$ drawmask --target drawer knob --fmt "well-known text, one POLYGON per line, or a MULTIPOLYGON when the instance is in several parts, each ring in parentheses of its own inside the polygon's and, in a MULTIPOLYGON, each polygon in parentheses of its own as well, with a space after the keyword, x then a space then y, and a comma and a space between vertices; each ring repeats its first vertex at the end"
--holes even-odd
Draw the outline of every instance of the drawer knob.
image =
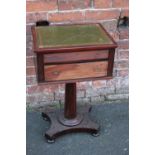
POLYGON ((55 75, 59 75, 60 71, 53 71, 52 74, 55 75))

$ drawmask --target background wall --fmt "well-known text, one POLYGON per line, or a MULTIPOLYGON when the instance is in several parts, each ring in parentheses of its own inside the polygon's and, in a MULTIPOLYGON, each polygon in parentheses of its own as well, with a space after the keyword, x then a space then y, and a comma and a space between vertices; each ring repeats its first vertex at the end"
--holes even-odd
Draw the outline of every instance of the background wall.
POLYGON ((27 0, 26 16, 27 16, 26 20, 27 26, 26 24, 27 46, 26 56, 27 64, 26 72, 27 74, 26 80, 27 88, 27 106, 39 106, 51 103, 59 105, 63 104, 64 98, 64 84, 58 85, 55 84, 51 85, 46 85, 38 86, 36 76, 34 61, 36 57, 32 50, 32 45, 31 26, 35 24, 36 21, 41 20, 48 20, 51 24, 58 23, 84 22, 99 22, 103 24, 106 29, 112 36, 118 44, 119 46, 116 51, 115 58, 113 76, 114 74, 114 78, 110 80, 101 80, 97 81, 81 82, 77 84, 78 90, 78 101, 100 102, 110 102, 114 100, 117 101, 124 99, 128 99, 128 87, 129 89, 128 80, 129 54, 129 50, 128 41, 129 43, 128 27, 117 27, 118 20, 120 17, 129 16, 128 9, 129 4, 128 0, 27 0))

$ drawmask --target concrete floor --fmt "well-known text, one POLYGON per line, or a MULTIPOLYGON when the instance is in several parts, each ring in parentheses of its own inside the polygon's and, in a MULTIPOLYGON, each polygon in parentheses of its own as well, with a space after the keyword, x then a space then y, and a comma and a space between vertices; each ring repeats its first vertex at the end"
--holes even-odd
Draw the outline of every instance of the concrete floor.
POLYGON ((129 155, 129 122, 128 103, 122 103, 118 104, 110 104, 96 105, 92 106, 91 117, 99 123, 101 127, 100 136, 98 137, 94 137, 88 133, 77 133, 67 134, 56 139, 55 143, 51 144, 47 143, 43 136, 44 133, 48 128, 50 124, 41 118, 40 112, 27 112, 27 155, 129 155))

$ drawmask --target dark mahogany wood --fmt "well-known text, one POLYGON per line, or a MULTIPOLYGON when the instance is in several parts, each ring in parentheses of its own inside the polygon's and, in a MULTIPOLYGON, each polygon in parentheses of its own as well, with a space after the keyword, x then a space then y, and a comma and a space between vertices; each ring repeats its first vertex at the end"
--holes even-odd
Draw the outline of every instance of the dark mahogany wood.
POLYGON ((103 50, 99 51, 86 51, 78 52, 66 53, 68 52, 59 54, 58 53, 50 54, 45 54, 44 57, 44 63, 47 64, 62 63, 66 63, 71 62, 71 63, 83 61, 92 61, 104 59, 108 59, 109 52, 107 51, 109 50, 103 50))
POLYGON ((113 70, 114 59, 115 53, 115 49, 109 49, 109 61, 108 65, 107 76, 112 76, 113 70))
MULTIPOLYGON (((49 130, 45 134, 45 136, 49 142, 53 142, 55 138, 66 133, 75 132, 89 132, 94 134, 98 133, 100 128, 98 124, 94 123, 89 117, 90 107, 84 107, 80 109, 75 109, 77 108, 76 103, 76 82, 91 80, 108 79, 112 78, 114 59, 115 49, 117 46, 116 42, 113 39, 103 27, 100 23, 99 25, 101 30, 105 32, 112 42, 112 44, 94 45, 85 45, 65 47, 41 48, 37 47, 35 27, 32 27, 33 43, 33 47, 34 51, 37 55, 37 65, 38 83, 39 85, 44 84, 65 83, 65 101, 64 110, 51 112, 44 111, 42 114, 43 118, 51 122, 51 126, 49 130)), ((86 24, 86 23, 82 23, 77 25, 86 24)))
POLYGON ((108 61, 97 61, 93 62, 77 63, 68 64, 52 65, 45 65, 45 69, 44 67, 45 73, 45 81, 54 81, 67 80, 74 79, 87 78, 100 77, 107 76, 108 61))
POLYGON ((37 68, 38 82, 43 82, 45 78, 44 77, 44 60, 43 55, 44 54, 41 53, 37 54, 37 63, 38 67, 37 68))
POLYGON ((71 119, 76 117, 76 83, 67 83, 65 87, 65 105, 64 110, 65 110, 64 114, 66 118, 71 119))
POLYGON ((42 117, 46 120, 51 122, 51 124, 50 128, 46 131, 45 136, 45 137, 49 143, 53 143, 56 138, 62 135, 73 132, 88 132, 95 136, 98 136, 99 134, 100 126, 96 123, 90 118, 89 113, 91 110, 91 106, 86 105, 82 107, 79 107, 78 112, 79 115, 84 117, 83 118, 82 121, 78 124, 74 126, 70 126, 60 123, 58 117, 61 116, 61 111, 56 110, 52 112, 48 112, 44 111, 42 114, 42 117))
POLYGON ((70 127, 80 124, 83 119, 83 115, 77 114, 76 105, 76 83, 67 83, 65 86, 65 101, 64 110, 64 114, 62 113, 59 115, 58 120, 60 123, 66 126, 70 126, 70 127))
MULTIPOLYGON (((113 62, 114 56, 114 52, 117 45, 116 43, 103 27, 101 24, 97 24, 101 27, 99 28, 104 31, 109 37, 113 43, 114 44, 110 44, 106 45, 107 44, 100 45, 76 46, 53 48, 42 48, 38 50, 37 44, 36 41, 36 36, 35 27, 32 27, 33 40, 34 44, 34 50, 37 54, 38 55, 42 55, 43 60, 38 61, 37 69, 38 67, 38 82, 40 83, 51 82, 56 83, 60 83, 77 82, 87 80, 96 80, 100 79, 105 78, 107 79, 112 77, 113 62), (50 75, 48 74, 50 70, 51 67, 52 70, 52 66, 50 67, 50 65, 70 64, 86 62, 104 61, 107 60, 108 62, 108 68, 106 76, 103 72, 103 75, 96 76, 86 77, 81 76, 81 78, 76 78, 61 79, 57 80, 52 77, 51 78, 52 74, 50 75), (43 63, 44 65, 44 72, 42 64, 43 63), (42 61, 42 62, 42 63, 38 63, 41 62, 42 61), (45 77, 46 74, 46 79, 45 77)), ((61 26, 65 24, 60 24, 57 26, 61 26)), ((82 25, 85 23, 80 23, 82 24, 78 24, 78 25, 82 25)), ((86 68, 85 66, 86 70, 87 72, 87 66, 86 68)), ((71 24, 74 25, 76 24, 71 24)))

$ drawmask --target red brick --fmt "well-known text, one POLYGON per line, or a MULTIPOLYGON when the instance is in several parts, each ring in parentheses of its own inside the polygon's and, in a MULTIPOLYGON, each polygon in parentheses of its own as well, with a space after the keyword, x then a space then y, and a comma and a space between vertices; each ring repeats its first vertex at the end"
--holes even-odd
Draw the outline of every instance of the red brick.
POLYGON ((27 104, 31 104, 32 103, 37 102, 36 97, 37 96, 28 96, 27 94, 26 99, 27 104))
POLYGON ((31 23, 35 22, 36 19, 34 18, 36 18, 34 13, 27 13, 26 16, 26 23, 31 23))
POLYGON ((123 8, 121 12, 121 17, 127 16, 128 18, 129 16, 129 9, 127 8, 123 8))
POLYGON ((36 71, 34 67, 29 67, 27 68, 26 69, 26 76, 32 76, 36 75, 36 71))
POLYGON ((83 16, 82 12, 67 12, 63 13, 59 13, 49 14, 49 21, 56 22, 69 22, 76 21, 80 21, 84 20, 84 16, 83 16))
POLYGON ((57 85, 35 85, 27 87, 27 93, 30 94, 35 94, 40 93, 49 94, 53 93, 58 89, 57 85))
POLYGON ((123 88, 128 88, 129 86, 129 80, 128 76, 124 76, 126 77, 116 78, 116 84, 115 82, 116 86, 116 89, 123 88))
POLYGON ((28 45, 32 44, 32 36, 30 35, 26 35, 26 45, 30 46, 28 45))
POLYGON ((126 59, 128 60, 129 58, 129 51, 127 50, 123 51, 123 50, 119 51, 118 50, 118 54, 119 60, 126 59))
POLYGON ((26 25, 26 35, 31 35, 31 26, 30 25, 26 25))
POLYGON ((107 20, 114 19, 118 19, 120 12, 119 10, 107 10, 103 11, 86 11, 85 16, 86 16, 86 20, 107 20))
POLYGON ((47 13, 35 13, 35 15, 36 21, 41 20, 47 20, 47 13))
POLYGON ((129 41, 127 40, 121 40, 117 42, 118 44, 118 48, 121 49, 129 49, 129 41))
POLYGON ((36 77, 26 77, 26 85, 33 85, 37 84, 37 80, 36 77))
POLYGON ((119 56, 119 52, 118 48, 116 48, 115 53, 115 58, 114 59, 115 61, 118 60, 119 56))
POLYGON ((83 82, 78 82, 77 84, 77 88, 80 89, 87 89, 91 87, 92 86, 92 82, 90 81, 87 81, 83 82))
POLYGON ((28 67, 32 66, 31 67, 33 66, 34 68, 35 64, 34 65, 35 58, 33 57, 27 57, 26 60, 26 66, 28 67))
POLYGON ((129 75, 129 70, 128 69, 126 70, 118 70, 117 72, 117 76, 120 77, 125 77, 129 75))
POLYGON ((117 69, 114 68, 113 71, 112 75, 114 76, 112 77, 116 77, 117 75, 117 69))
POLYGON ((34 52, 32 50, 32 36, 30 35, 26 35, 26 56, 33 56, 34 54, 34 52))
POLYGON ((59 10, 69 10, 78 9, 82 9, 89 8, 91 3, 90 4, 91 0, 58 0, 58 6, 59 10))
POLYGON ((34 93, 38 93, 38 91, 36 91, 38 87, 39 86, 34 85, 36 86, 30 86, 26 88, 26 93, 30 95, 33 93, 36 94, 34 93))
POLYGON ((117 69, 124 69, 129 68, 129 61, 128 60, 124 60, 122 61, 118 61, 114 63, 114 67, 117 69))
POLYGON ((114 94, 115 92, 115 87, 105 87, 97 90, 99 91, 99 92, 101 96, 104 96, 108 94, 114 94))
POLYGON ((53 0, 49 1, 45 0, 41 0, 37 1, 27 1, 26 4, 26 11, 29 12, 34 12, 43 11, 47 11, 56 10, 57 8, 57 0, 53 0))
POLYGON ((97 8, 108 8, 112 6, 112 0, 94 0, 94 7, 97 8))
POLYGON ((119 38, 122 39, 129 39, 129 28, 128 27, 126 28, 119 28, 119 38))
POLYGON ((111 95, 106 95, 105 98, 107 101, 116 101, 119 100, 117 101, 121 100, 125 100, 129 99, 129 95, 127 94, 109 94, 111 95))
POLYGON ((110 79, 106 81, 106 87, 111 87, 111 88, 115 86, 115 79, 110 79))
POLYGON ((65 89, 65 84, 58 84, 59 91, 64 91, 65 89))
POLYGON ((36 54, 32 51, 32 47, 26 47, 26 56, 34 56, 36 54))
POLYGON ((78 90, 77 93, 77 98, 81 98, 85 97, 86 92, 84 91, 86 90, 78 90))
POLYGON ((125 87, 121 87, 117 88, 116 86, 116 94, 129 94, 129 85, 125 87))
POLYGON ((28 103, 33 105, 35 103, 47 102, 47 101, 51 102, 52 104, 51 100, 52 102, 54 100, 54 96, 55 95, 51 94, 46 95, 48 94, 38 93, 40 94, 27 95, 26 102, 28 102, 28 103))
POLYGON ((113 0, 113 7, 128 7, 129 5, 129 0, 113 0))
POLYGON ((26 21, 27 25, 29 23, 34 23, 39 20, 47 20, 47 13, 27 13, 26 16, 26 21))
POLYGON ((92 84, 93 87, 96 88, 101 88, 106 86, 106 80, 96 80, 98 81, 93 81, 92 84))
POLYGON ((59 100, 64 101, 65 97, 65 92, 57 92, 59 91, 55 92, 54 99, 54 100, 59 101, 59 100))

